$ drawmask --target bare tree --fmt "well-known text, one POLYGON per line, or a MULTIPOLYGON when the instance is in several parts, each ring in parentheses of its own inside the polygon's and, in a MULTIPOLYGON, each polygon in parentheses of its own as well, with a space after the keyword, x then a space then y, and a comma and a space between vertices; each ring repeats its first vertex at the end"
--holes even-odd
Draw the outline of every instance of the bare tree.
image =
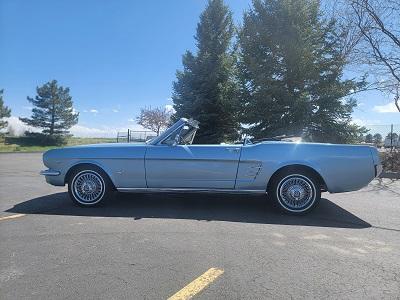
POLYGON ((375 88, 390 93, 394 96, 394 102, 400 113, 399 93, 400 85, 400 0, 347 0, 347 4, 351 13, 347 14, 349 28, 357 28, 357 32, 350 32, 354 35, 352 40, 358 42, 352 45, 355 56, 358 63, 366 64, 375 75, 376 79, 375 88))
POLYGON ((171 116, 171 111, 161 107, 152 108, 150 107, 146 107, 141 109, 139 116, 138 115, 136 119, 138 124, 154 132, 159 135, 161 130, 166 128, 169 124, 171 116))

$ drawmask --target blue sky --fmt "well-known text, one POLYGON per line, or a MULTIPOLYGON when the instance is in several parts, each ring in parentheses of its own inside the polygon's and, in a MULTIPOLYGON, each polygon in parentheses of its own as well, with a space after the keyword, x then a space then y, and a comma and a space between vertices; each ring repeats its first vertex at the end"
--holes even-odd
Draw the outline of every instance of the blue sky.
MULTIPOLYGON (((61 85, 70 87, 76 110, 80 112, 79 124, 72 132, 78 135, 114 136, 116 130, 123 130, 137 127, 133 121, 142 106, 164 106, 172 103, 170 99, 176 70, 181 68, 181 56, 188 49, 195 50, 194 33, 199 16, 206 4, 205 0, 136 1, 74 0, 64 1, 44 1, 0 0, 0 88, 4 89, 4 100, 11 109, 14 117, 30 115, 30 104, 26 101, 26 96, 35 96, 35 87, 56 78, 61 85)), ((393 110, 389 99, 376 92, 369 92, 358 96, 361 106, 354 112, 354 118, 358 123, 379 124, 400 123, 399 113, 385 112, 393 110)), ((248 8, 250 1, 240 0, 225 1, 233 11, 236 22, 240 22, 243 10, 248 8)))

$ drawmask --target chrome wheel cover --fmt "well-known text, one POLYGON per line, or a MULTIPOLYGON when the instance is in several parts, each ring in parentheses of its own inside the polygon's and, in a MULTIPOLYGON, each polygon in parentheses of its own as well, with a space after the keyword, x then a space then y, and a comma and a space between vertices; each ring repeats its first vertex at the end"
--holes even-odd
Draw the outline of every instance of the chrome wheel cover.
POLYGON ((316 190, 314 185, 312 181, 308 178, 302 175, 298 174, 294 174, 286 177, 282 179, 278 185, 277 193, 278 199, 281 205, 286 209, 293 212, 301 212, 312 206, 315 201, 316 195, 316 190))
POLYGON ((90 170, 85 170, 75 175, 75 176, 72 182, 72 188, 73 194, 76 200, 80 203, 85 205, 98 203, 103 197, 105 192, 105 184, 103 179, 97 172, 90 170))

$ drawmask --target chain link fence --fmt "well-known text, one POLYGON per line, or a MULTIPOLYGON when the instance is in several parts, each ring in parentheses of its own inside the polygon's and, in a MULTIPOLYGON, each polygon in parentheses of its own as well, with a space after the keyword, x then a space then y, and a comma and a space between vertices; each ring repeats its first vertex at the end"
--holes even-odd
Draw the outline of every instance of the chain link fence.
POLYGON ((365 126, 369 131, 365 138, 365 143, 373 144, 379 149, 384 169, 387 172, 400 172, 400 124, 390 124, 384 125, 378 124, 380 125, 367 125, 365 126))
POLYGON ((367 134, 365 142, 370 143, 374 143, 377 147, 392 148, 400 148, 400 142, 399 138, 400 134, 400 124, 381 124, 377 125, 364 125, 369 130, 367 134), (372 134, 372 140, 370 138, 372 134))
POLYGON ((137 131, 128 129, 128 131, 126 132, 118 132, 117 135, 117 142, 145 142, 155 137, 156 135, 154 132, 150 131, 137 131))

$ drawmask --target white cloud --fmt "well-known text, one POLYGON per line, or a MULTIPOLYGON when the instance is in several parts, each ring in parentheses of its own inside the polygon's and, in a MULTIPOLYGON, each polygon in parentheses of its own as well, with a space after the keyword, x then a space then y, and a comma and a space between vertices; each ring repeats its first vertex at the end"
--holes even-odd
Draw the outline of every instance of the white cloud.
POLYGON ((144 131, 145 129, 139 125, 130 125, 126 127, 114 127, 104 126, 99 128, 93 127, 88 127, 81 125, 77 124, 79 125, 75 125, 69 130, 71 134, 72 134, 77 137, 96 137, 101 138, 99 137, 112 138, 116 138, 118 132, 127 132, 129 127, 130 130, 137 131, 144 131))
POLYGON ((380 113, 395 113, 395 112, 399 113, 399 112, 394 102, 392 102, 385 105, 378 106, 374 106, 373 111, 380 113))
POLYGON ((381 122, 380 120, 373 120, 357 118, 353 118, 352 121, 352 123, 360 126, 374 125, 378 125, 382 123, 381 122))
MULTIPOLYGON (((128 128, 134 131, 148 131, 145 129, 141 126, 136 124, 130 124, 126 126, 116 127, 107 126, 97 127, 89 127, 77 124, 70 128, 70 133, 77 137, 97 137, 116 138, 118 132, 127 132, 128 128)), ((4 120, 8 121, 8 126, 7 131, 16 136, 22 136, 26 131, 33 132, 39 132, 42 130, 27 125, 21 121, 16 116, 12 116, 8 118, 4 118, 4 120)))
POLYGON ((88 127, 77 124, 70 128, 70 133, 77 137, 116 137, 117 135, 118 130, 117 129, 107 128, 102 128, 88 127))
POLYGON ((361 126, 365 125, 365 121, 361 119, 357 118, 353 118, 352 120, 352 124, 353 123, 357 125, 361 126))
POLYGON ((175 108, 174 110, 173 105, 168 104, 164 106, 166 107, 164 108, 168 111, 166 112, 175 113, 175 108))
POLYGON ((132 118, 128 119, 128 122, 134 122, 136 121, 132 118))
POLYGON ((34 108, 31 106, 23 106, 22 108, 25 110, 30 110, 30 111, 34 108))
POLYGON ((8 118, 4 118, 8 123, 7 130, 9 133, 15 136, 19 136, 23 135, 25 131, 34 132, 40 132, 41 130, 27 125, 21 121, 20 120, 19 118, 15 116, 12 116, 8 118))
POLYGON ((84 113, 92 113, 97 114, 99 111, 96 109, 85 110, 87 109, 83 110, 84 113))
POLYGON ((112 112, 117 113, 120 111, 117 109, 112 109, 112 112))
POLYGON ((168 100, 166 101, 170 101, 174 100, 170 97, 166 99, 168 100))

